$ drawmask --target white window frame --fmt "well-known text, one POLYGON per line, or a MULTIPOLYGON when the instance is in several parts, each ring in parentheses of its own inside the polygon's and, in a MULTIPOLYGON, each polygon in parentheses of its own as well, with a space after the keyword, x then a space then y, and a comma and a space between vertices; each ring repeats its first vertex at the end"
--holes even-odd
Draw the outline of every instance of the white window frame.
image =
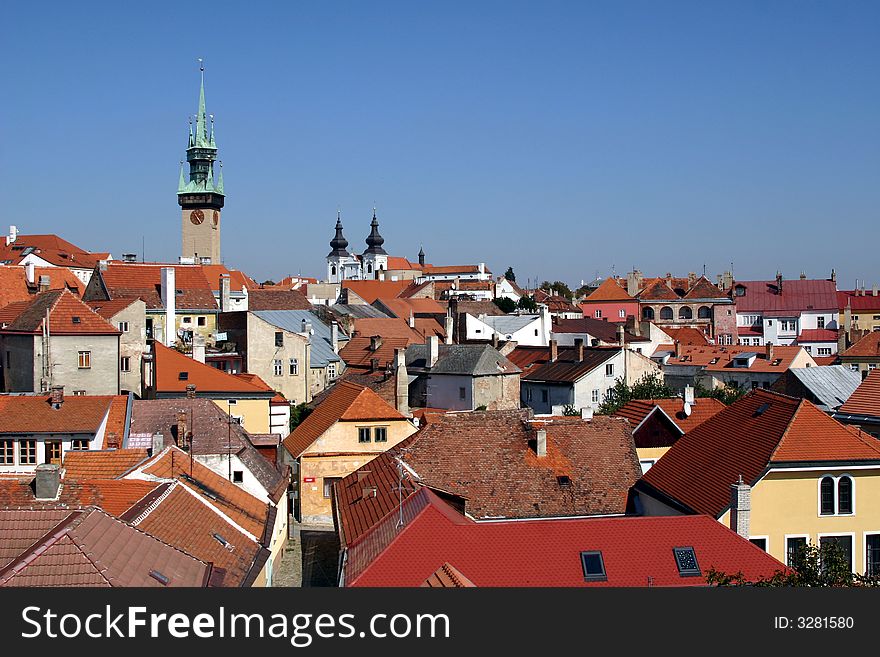
POLYGON ((129 322, 127 321, 121 321, 117 324, 118 328, 121 332, 125 333, 129 332, 129 322))
POLYGON ((130 363, 131 357, 129 356, 120 356, 120 371, 127 373, 131 371, 131 361, 130 363))
POLYGON ((91 369, 91 351, 78 351, 78 369, 91 369), (82 363, 86 362, 86 364, 82 363))
POLYGON ((591 395, 592 404, 593 403, 599 403, 600 399, 600 389, 593 389, 591 395))
POLYGON ((327 374, 329 380, 333 380, 337 378, 336 363, 330 362, 327 367, 327 374))
POLYGON ((594 312, 594 318, 597 319, 601 319, 602 317, 602 310, 600 309, 596 309, 594 312))
POLYGON ((864 531, 862 535, 862 567, 860 572, 863 574, 867 574, 867 537, 873 535, 880 535, 880 529, 872 531, 864 531))
POLYGON ((770 539, 769 535, 750 535, 748 540, 759 539, 763 539, 765 542, 765 552, 770 555, 770 539))
POLYGON ((817 533, 817 546, 821 551, 821 539, 824 537, 836 537, 847 536, 851 538, 851 569, 856 569, 856 541, 855 543, 856 532, 826 532, 826 533, 817 533))
POLYGON ((288 363, 289 369, 288 368, 289 375, 294 376, 298 375, 298 358, 290 358, 288 363))
POLYGON ((626 317, 626 310, 624 309, 619 309, 618 314, 619 318, 625 319, 626 317))
POLYGON ((838 517, 853 517, 857 515, 856 498, 856 479, 850 472, 843 472, 837 475, 825 472, 819 476, 817 482, 817 515, 819 518, 838 517), (852 483, 852 513, 842 514, 838 512, 839 500, 838 501, 839 480, 844 477, 849 477, 852 483), (834 514, 821 514, 821 483, 825 477, 831 477, 834 482, 834 514))
POLYGON ((784 550, 784 559, 782 560, 785 565, 791 567, 791 565, 788 561, 788 540, 791 538, 802 538, 806 540, 806 544, 809 545, 811 544, 811 536, 808 534, 784 534, 784 542, 783 546, 784 550))

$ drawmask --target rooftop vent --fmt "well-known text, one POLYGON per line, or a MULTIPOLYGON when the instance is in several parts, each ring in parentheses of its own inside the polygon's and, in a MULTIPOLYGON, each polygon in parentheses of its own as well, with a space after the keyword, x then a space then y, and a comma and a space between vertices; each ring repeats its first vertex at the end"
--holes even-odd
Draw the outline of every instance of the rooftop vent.
POLYGON ((216 540, 224 547, 229 548, 229 543, 221 534, 214 532, 213 534, 212 532, 212 537, 216 540))
POLYGON ((562 488, 567 488, 571 487, 571 478, 567 475, 557 475, 557 481, 558 485, 562 488))
POLYGON ((182 372, 179 372, 179 380, 183 381, 188 380, 188 372, 184 371, 180 371, 182 372))
POLYGON ((701 576, 701 572, 696 557, 695 552, 693 547, 673 547, 674 556, 679 573, 681 577, 701 576))
POLYGON ((170 579, 165 575, 159 571, 155 570, 149 570, 149 576, 154 579, 160 583, 164 586, 166 586, 170 583, 170 579))
POLYGON ((754 417, 760 417, 770 407, 770 403, 762 403, 757 409, 754 414, 754 417))
POLYGON ((81 318, 78 316, 73 316, 72 319, 72 323, 75 324, 80 324, 81 322, 81 318))

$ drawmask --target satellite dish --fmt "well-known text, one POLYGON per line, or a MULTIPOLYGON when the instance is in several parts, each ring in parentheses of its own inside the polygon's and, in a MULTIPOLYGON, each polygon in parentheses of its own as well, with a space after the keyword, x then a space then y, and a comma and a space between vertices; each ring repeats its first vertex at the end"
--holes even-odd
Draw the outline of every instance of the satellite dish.
POLYGON ((685 402, 683 406, 683 411, 685 416, 688 417, 691 415, 692 411, 691 405, 689 402, 685 402))

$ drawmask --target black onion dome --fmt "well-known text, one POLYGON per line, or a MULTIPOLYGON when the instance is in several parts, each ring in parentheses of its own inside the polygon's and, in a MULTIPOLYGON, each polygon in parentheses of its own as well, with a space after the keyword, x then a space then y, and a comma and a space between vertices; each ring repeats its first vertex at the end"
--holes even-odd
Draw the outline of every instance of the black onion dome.
POLYGON ((343 228, 340 217, 338 217, 335 230, 335 237, 329 242, 332 250, 328 257, 331 256, 347 256, 349 255, 347 251, 348 243, 343 234, 343 228))
POLYGON ((384 238, 379 234, 378 227, 378 221, 374 209, 371 225, 371 231, 369 235, 366 239, 367 248, 364 252, 364 254, 371 254, 388 255, 382 247, 384 243, 384 238))

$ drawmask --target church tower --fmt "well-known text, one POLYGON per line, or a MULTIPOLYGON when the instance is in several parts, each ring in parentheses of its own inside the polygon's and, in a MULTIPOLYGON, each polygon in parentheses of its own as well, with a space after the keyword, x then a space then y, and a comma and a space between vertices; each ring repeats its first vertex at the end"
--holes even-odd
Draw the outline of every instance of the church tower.
POLYGON ((183 161, 181 162, 178 192, 178 202, 182 211, 182 258, 192 258, 197 263, 209 261, 214 264, 220 264, 220 214, 225 198, 223 185, 222 162, 218 163, 220 170, 215 180, 215 163, 217 155, 214 133, 214 117, 206 114, 203 64, 200 59, 201 81, 198 110, 194 130, 191 116, 190 121, 188 145, 186 150, 189 169, 189 180, 185 181, 183 161))
POLYGON ((351 256, 347 249, 348 243, 343 233, 343 227, 341 221, 341 213, 338 211, 334 237, 330 242, 331 250, 327 257, 327 281, 330 283, 338 283, 348 278, 359 278, 356 273, 351 271, 352 265, 360 266, 356 259, 351 256))
POLYGON ((369 280, 372 279, 380 279, 379 272, 388 268, 388 256, 382 245, 384 244, 384 238, 379 234, 378 225, 378 221, 376 215, 376 210, 374 207, 371 225, 371 231, 366 240, 367 248, 362 255, 364 278, 369 280))

